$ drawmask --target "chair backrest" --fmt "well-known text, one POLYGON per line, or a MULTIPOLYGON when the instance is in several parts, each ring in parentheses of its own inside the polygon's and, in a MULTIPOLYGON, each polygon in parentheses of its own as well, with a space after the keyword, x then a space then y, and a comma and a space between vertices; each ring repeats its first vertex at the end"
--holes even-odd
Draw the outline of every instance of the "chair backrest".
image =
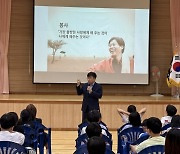
POLYGON ((144 149, 137 154, 164 154, 165 150, 165 146, 163 145, 153 145, 155 146, 151 146, 144 149))
POLYGON ((131 127, 129 128, 128 128, 122 131, 123 132, 119 131, 121 132, 118 131, 118 153, 122 153, 121 154, 128 152, 130 150, 129 147, 126 146, 127 141, 129 143, 128 145, 134 142, 138 139, 140 134, 144 132, 142 128, 143 127, 131 127))
POLYGON ((166 135, 168 131, 171 127, 170 123, 165 125, 161 128, 161 136, 166 137, 166 135))
POLYGON ((76 149, 77 149, 82 145, 87 143, 88 139, 88 138, 87 134, 83 134, 79 136, 78 137, 75 141, 76 141, 76 149))
POLYGON ((170 123, 165 125, 161 128, 161 132, 162 131, 166 130, 171 127, 170 123))
POLYGON ((23 146, 27 147, 31 147, 35 149, 36 151, 37 149, 38 144, 37 146, 38 143, 37 136, 35 130, 33 128, 26 124, 24 124, 23 127, 24 133, 23 133, 25 136, 25 140, 23 146))
POLYGON ((81 132, 83 127, 87 127, 89 123, 88 122, 84 122, 78 125, 78 136, 80 136, 81 132))
POLYGON ((118 132, 119 133, 120 133, 122 129, 128 125, 132 125, 129 123, 127 123, 123 125, 117 130, 118 132))
POLYGON ((144 132, 142 128, 140 127, 131 127, 129 128, 128 128, 119 133, 119 135, 118 135, 122 141, 127 142, 127 141, 132 143, 136 141, 139 137, 140 134, 144 132))
POLYGON ((111 139, 106 136, 107 135, 102 135, 102 139, 106 142, 106 146, 108 144, 109 147, 112 151, 112 144, 113 144, 111 139))
POLYGON ((109 139, 112 140, 112 134, 107 130, 102 128, 106 133, 109 139))
POLYGON ((21 145, 13 142, 5 141, 0 141, 0 154, 27 154, 27 152, 25 148, 26 147, 24 147, 21 145))
POLYGON ((37 121, 34 121, 35 131, 38 137, 39 141, 39 147, 38 145, 40 153, 40 154, 44 154, 44 143, 45 139, 47 139, 48 149, 48 154, 51 154, 51 128, 48 128, 44 126, 44 125, 37 121), (43 131, 47 131, 47 135, 45 132, 43 131))
MULTIPOLYGON (((85 144, 83 145, 82 145, 73 153, 76 154, 88 154, 87 145, 85 144)), ((107 148, 106 149, 105 154, 115 154, 113 151, 107 148)))
POLYGON ((73 153, 76 154, 88 154, 87 145, 85 144, 83 145, 82 145, 73 153))

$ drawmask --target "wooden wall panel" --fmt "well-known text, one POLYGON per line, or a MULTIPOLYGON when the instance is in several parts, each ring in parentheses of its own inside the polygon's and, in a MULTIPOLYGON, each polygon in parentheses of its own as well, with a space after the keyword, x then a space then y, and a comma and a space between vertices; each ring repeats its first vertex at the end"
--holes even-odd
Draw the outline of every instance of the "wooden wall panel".
MULTIPOLYGON (((43 102, 35 101, 33 103, 37 108, 38 112, 37 117, 41 117, 43 121, 43 122, 47 127, 51 127, 52 129, 61 130, 76 130, 79 123, 80 125, 81 121, 81 118, 82 114, 80 108, 81 110, 81 102, 68 103, 66 102, 43 102)), ((109 128, 115 130, 121 126, 123 125, 122 120, 120 116, 117 112, 117 108, 120 108, 126 110, 129 104, 134 104, 137 108, 138 111, 144 107, 148 108, 145 114, 142 118, 142 120, 146 118, 152 117, 152 116, 160 118, 166 115, 165 108, 166 110, 167 102, 157 101, 150 101, 146 100, 148 101, 140 101, 142 102, 135 101, 131 103, 126 101, 114 102, 113 103, 109 102, 101 102, 100 105, 102 116, 102 121, 106 123, 109 128)), ((0 106, 0 115, 1 115, 10 111, 14 111, 19 115, 22 109, 23 110, 29 103, 33 102, 13 101, 4 101, 6 102, 1 101, 0 106)), ((170 103, 176 106, 177 110, 178 110, 177 114, 180 114, 180 106, 179 102, 172 101, 168 103, 170 103)))
MULTIPOLYGON (((33 68, 33 0, 12 0, 12 11, 11 22, 10 35, 9 52, 8 56, 9 60, 9 68, 10 90, 11 93, 48 93, 71 94, 75 94, 74 84, 32 84, 33 68)), ((170 21, 169 0, 151 0, 151 13, 150 36, 150 68, 155 65, 159 67, 161 71, 161 78, 159 84, 159 89, 160 93, 169 95, 171 90, 167 87, 166 80, 166 76, 172 54, 171 39, 170 25, 170 21)), ((104 95, 148 95, 155 92, 155 83, 151 81, 151 77, 150 77, 150 85, 103 85, 104 91, 104 95)))
POLYGON ((79 104, 70 104, 66 103, 68 104, 52 104, 51 107, 51 126, 54 128, 77 128, 77 125, 80 124, 81 120, 81 110, 80 112, 81 105, 79 104))

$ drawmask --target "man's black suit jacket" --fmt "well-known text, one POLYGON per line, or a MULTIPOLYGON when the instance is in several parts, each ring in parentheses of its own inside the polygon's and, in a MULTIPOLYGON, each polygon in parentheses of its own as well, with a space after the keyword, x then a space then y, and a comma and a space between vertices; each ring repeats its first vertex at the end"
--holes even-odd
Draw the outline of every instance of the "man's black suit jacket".
POLYGON ((84 112, 86 112, 88 107, 88 111, 94 110, 94 109, 99 110, 100 110, 99 107, 99 100, 102 96, 102 86, 99 84, 95 82, 92 88, 92 93, 89 94, 88 90, 87 92, 87 87, 90 85, 87 83, 83 84, 82 88, 81 86, 77 86, 79 87, 76 86, 77 93, 79 95, 83 94, 83 96, 82 109, 80 109, 84 112))

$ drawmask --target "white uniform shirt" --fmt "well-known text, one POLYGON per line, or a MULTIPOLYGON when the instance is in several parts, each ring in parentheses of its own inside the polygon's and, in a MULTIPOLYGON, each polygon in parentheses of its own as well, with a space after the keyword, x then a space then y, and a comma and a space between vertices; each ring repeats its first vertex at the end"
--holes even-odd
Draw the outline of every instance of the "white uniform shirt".
POLYGON ((165 116, 161 118, 162 127, 170 123, 171 123, 172 117, 170 116, 165 116))
POLYGON ((7 141, 14 142, 18 144, 23 145, 25 138, 25 137, 22 133, 16 132, 12 131, 14 132, 4 131, 0 131, 0 141, 7 141))

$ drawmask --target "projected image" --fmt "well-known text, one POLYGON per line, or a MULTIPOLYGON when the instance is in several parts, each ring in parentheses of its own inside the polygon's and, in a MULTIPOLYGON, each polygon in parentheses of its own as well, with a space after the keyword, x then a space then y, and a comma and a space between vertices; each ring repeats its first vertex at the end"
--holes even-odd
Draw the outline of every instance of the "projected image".
MULTIPOLYGON (((78 77, 78 73, 80 74, 84 73, 85 74, 90 71, 94 71, 101 74, 108 74, 113 77, 111 74, 140 74, 148 76, 148 58, 149 36, 149 9, 103 8, 94 8, 72 7, 39 6, 35 6, 35 27, 34 34, 35 32, 34 45, 34 66, 35 76, 34 78, 39 80, 38 74, 43 73, 47 73, 49 78, 50 73, 54 74, 58 73, 67 77, 70 73, 73 76, 78 77)), ((104 79, 103 83, 111 83, 104 79)), ((68 83, 75 82, 69 79, 68 83)), ((117 75, 115 82, 119 80, 117 75)), ((57 78, 55 83, 58 83, 57 78)), ((124 83, 130 83, 128 81, 124 83)))
POLYGON ((130 58, 133 57, 134 51, 134 34, 135 14, 135 10, 119 9, 83 8, 68 8, 48 7, 48 47, 51 49, 48 49, 48 56, 47 71, 68 72, 83 72, 92 71, 108 73, 113 73, 117 72, 122 73, 130 73, 130 58), (124 38, 126 41, 126 50, 125 45, 124 38), (112 40, 109 42, 110 38, 112 40))

